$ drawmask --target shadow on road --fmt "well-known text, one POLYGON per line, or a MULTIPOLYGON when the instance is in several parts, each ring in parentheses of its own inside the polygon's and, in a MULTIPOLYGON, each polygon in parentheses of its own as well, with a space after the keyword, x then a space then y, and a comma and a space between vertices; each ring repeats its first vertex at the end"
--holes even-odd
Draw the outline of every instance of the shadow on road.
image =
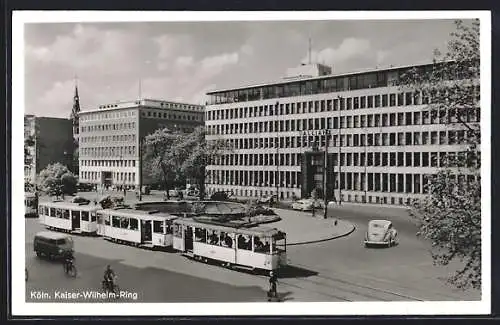
POLYGON ((282 268, 279 272, 279 278, 301 278, 313 276, 318 275, 318 272, 311 270, 291 265, 287 265, 286 267, 282 268))

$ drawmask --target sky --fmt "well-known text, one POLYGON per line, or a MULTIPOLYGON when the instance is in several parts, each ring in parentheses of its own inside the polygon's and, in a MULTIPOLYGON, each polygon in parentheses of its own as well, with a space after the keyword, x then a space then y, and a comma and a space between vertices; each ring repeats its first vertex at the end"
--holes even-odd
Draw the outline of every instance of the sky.
POLYGON ((308 62, 309 42, 311 38, 311 60, 332 66, 334 74, 374 68, 431 62, 434 49, 445 50, 451 33, 455 28, 453 20, 354 20, 347 21, 331 20, 324 21, 196 22, 124 22, 102 23, 29 23, 25 25, 25 114, 69 118, 71 111, 75 85, 77 81, 81 110, 95 109, 98 105, 139 98, 139 91, 143 98, 163 99, 203 105, 208 91, 279 80, 285 76, 287 69, 308 62))

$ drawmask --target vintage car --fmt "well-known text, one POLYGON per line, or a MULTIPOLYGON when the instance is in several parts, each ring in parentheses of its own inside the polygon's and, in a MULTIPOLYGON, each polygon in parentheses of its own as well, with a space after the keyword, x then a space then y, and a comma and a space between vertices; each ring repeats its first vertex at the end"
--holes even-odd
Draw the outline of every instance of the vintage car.
POLYGON ((396 244, 397 244, 397 232, 394 228, 391 221, 385 220, 371 220, 368 224, 368 229, 366 233, 364 243, 365 247, 373 245, 386 245, 388 248, 396 244))

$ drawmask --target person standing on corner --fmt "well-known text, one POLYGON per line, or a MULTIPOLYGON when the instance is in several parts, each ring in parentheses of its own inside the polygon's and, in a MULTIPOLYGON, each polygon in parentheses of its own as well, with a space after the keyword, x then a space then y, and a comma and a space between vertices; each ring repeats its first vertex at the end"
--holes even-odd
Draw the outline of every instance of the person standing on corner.
POLYGON ((268 294, 268 301, 272 301, 271 300, 273 297, 277 299, 278 299, 277 286, 277 282, 278 282, 277 278, 278 278, 276 273, 272 271, 271 271, 269 275, 270 275, 269 282, 270 288, 268 294))

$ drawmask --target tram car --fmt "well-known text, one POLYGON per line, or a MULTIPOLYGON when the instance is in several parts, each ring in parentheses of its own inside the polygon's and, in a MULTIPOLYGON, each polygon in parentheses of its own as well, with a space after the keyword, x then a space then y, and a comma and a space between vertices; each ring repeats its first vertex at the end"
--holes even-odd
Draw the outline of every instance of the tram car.
POLYGON ((38 213, 37 209, 38 203, 37 204, 38 199, 36 194, 31 192, 25 192, 24 198, 25 216, 26 217, 34 217, 38 215, 38 213))
POLYGON ((90 235, 95 235, 97 231, 97 224, 96 213, 100 208, 99 206, 86 203, 74 203, 63 201, 54 201, 50 202, 39 203, 38 209, 39 217, 39 221, 49 229, 79 234, 90 235))
POLYGON ((97 212, 97 234, 113 242, 122 243, 145 248, 171 248, 173 243, 173 221, 178 217, 155 210, 151 211, 138 210, 126 207, 116 207, 118 208, 103 209, 97 212))
POLYGON ((180 218, 174 220, 173 243, 173 248, 183 254, 203 262, 215 261, 227 267, 241 268, 256 271, 271 271, 287 265, 286 246, 286 234, 274 228, 260 227, 240 228, 202 223, 190 218, 180 218))

